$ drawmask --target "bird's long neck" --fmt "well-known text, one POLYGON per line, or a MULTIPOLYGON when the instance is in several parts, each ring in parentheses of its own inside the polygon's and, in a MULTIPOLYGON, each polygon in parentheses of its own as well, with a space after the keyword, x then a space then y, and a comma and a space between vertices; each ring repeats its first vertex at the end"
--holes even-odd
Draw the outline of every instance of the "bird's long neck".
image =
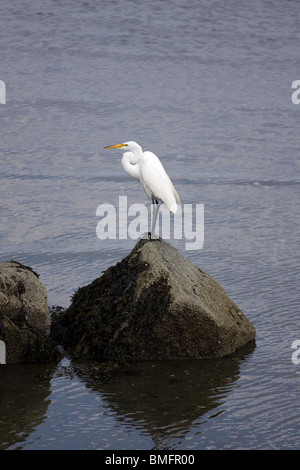
POLYGON ((131 176, 137 179, 140 179, 141 175, 140 170, 140 161, 142 157, 143 154, 142 149, 138 149, 133 152, 125 152, 122 157, 122 165, 124 170, 131 176))

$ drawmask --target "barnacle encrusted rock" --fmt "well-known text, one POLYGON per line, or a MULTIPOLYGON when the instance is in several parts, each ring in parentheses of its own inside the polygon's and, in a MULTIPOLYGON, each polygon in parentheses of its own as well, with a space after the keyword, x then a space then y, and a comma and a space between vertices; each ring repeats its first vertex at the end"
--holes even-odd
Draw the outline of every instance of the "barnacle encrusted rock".
POLYGON ((255 338, 255 328, 233 301, 228 298, 223 288, 210 276, 182 256, 176 249, 166 242, 160 239, 151 241, 140 240, 128 256, 105 271, 103 275, 88 285, 80 288, 73 296, 71 305, 59 320, 62 344, 74 355, 104 361, 119 361, 222 357, 232 353, 255 338))
POLYGON ((6 363, 29 362, 45 362, 58 359, 60 355, 58 348, 50 339, 50 316, 47 301, 47 292, 45 286, 40 282, 38 274, 29 267, 13 260, 11 261, 0 262, 0 340, 4 342, 6 351, 6 363))

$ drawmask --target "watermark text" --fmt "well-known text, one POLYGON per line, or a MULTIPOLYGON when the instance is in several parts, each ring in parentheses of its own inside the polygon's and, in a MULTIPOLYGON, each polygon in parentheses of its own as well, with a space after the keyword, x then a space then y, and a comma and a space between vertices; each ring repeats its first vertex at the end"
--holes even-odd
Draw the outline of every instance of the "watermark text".
POLYGON ((291 97, 292 103, 298 105, 300 102, 300 80, 294 80, 291 87, 296 90, 292 93, 291 97))
POLYGON ((297 365, 300 364, 300 340, 294 340, 291 347, 292 349, 296 349, 295 350, 292 354, 292 360, 293 364, 297 365))
POLYGON ((2 80, 0 80, 0 104, 6 104, 6 86, 4 81, 2 80))
POLYGON ((6 346, 4 341, 0 340, 0 364, 6 364, 6 346))
MULTIPOLYGON (((111 204, 101 204, 97 207, 96 216, 101 218, 97 224, 96 229, 97 236, 100 240, 113 239, 127 239, 136 240, 150 231, 152 210, 149 216, 149 209, 153 207, 138 203, 133 204, 128 207, 127 196, 119 196, 118 208, 111 204)), ((186 241, 185 246, 185 250, 199 250, 203 247, 204 241, 204 204, 185 204, 179 206, 175 215, 171 215, 166 206, 161 204, 159 210, 156 227, 156 233, 166 240, 172 237, 176 240, 184 239, 186 241)))

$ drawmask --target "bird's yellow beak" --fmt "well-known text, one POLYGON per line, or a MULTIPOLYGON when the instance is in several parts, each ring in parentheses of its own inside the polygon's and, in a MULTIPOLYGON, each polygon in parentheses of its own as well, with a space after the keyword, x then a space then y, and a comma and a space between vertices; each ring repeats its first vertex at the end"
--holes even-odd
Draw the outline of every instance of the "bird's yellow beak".
POLYGON ((121 148, 125 146, 127 146, 127 144, 118 144, 116 145, 115 145, 104 147, 105 149, 112 148, 121 148))

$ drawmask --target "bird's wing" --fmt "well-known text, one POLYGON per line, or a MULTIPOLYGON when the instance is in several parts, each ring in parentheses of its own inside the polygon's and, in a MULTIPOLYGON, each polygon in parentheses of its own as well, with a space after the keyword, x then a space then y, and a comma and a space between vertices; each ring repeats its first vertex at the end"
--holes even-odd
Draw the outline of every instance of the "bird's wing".
POLYGON ((166 174, 169 180, 170 186, 171 184, 172 189, 175 199, 178 204, 181 204, 181 202, 178 194, 171 180, 167 174, 166 174))
POLYGON ((144 155, 141 166, 141 172, 143 181, 153 195, 165 203, 171 212, 175 212, 177 208, 176 206, 176 202, 180 203, 179 197, 173 185, 171 180, 167 174, 163 166, 157 156, 151 152, 144 152, 144 155))

